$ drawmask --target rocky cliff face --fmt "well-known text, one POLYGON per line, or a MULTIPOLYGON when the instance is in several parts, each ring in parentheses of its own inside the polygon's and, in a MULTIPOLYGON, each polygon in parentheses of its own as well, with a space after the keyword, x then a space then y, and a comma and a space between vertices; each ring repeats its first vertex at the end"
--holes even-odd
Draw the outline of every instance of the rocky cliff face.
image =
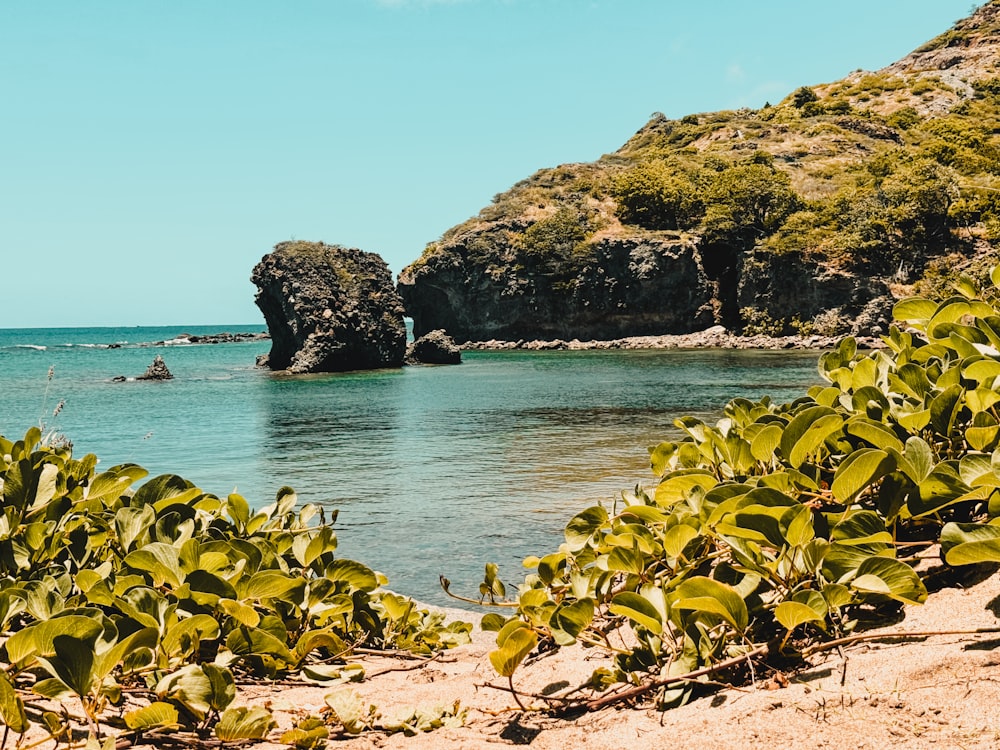
POLYGON ((743 333, 876 335, 886 331, 894 298, 943 291, 962 271, 987 267, 983 260, 1000 238, 1000 2, 994 0, 902 60, 874 73, 858 71, 837 82, 797 89, 776 106, 693 115, 675 121, 657 114, 617 152, 590 164, 569 164, 539 172, 498 196, 475 217, 447 232, 400 274, 398 287, 418 335, 441 327, 462 342, 496 339, 606 339, 638 335, 686 333, 719 324, 743 333))
POLYGON ((400 277, 398 289, 413 320, 415 336, 442 327, 459 342, 488 339, 555 338, 616 338, 629 335, 685 332, 698 325, 706 327, 714 321, 712 306, 713 285, 706 275, 696 246, 675 241, 640 238, 607 239, 594 245, 592 256, 574 265, 570 273, 559 273, 543 268, 529 268, 503 265, 503 259, 478 256, 468 245, 480 238, 474 232, 466 238, 459 237, 445 251, 427 258, 424 264, 410 266, 400 277))
POLYGON ((264 315, 272 340, 272 346, 267 363, 270 368, 298 373, 356 370, 401 366, 405 355, 406 339, 402 302, 395 290, 390 270, 378 255, 360 250, 309 242, 285 242, 277 245, 253 270, 251 279, 258 289, 255 301, 264 315))

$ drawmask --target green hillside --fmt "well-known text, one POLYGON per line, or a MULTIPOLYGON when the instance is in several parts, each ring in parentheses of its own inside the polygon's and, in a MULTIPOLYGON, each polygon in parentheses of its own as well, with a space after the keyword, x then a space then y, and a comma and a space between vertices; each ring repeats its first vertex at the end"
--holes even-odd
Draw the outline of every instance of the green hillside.
MULTIPOLYGON (((465 268, 464 284, 477 288, 480 297, 493 285, 501 296, 529 295, 546 302, 563 297, 569 309, 581 301, 581 272, 603 263, 601 248, 622 240, 696 248, 698 269, 709 287, 711 314, 699 316, 698 324, 717 323, 749 332, 845 332, 867 300, 855 288, 853 305, 835 306, 826 292, 784 299, 772 287, 791 267, 812 277, 881 279, 893 298, 916 292, 932 295, 959 272, 978 274, 995 261, 1000 229, 1000 3, 994 0, 900 61, 877 72, 856 71, 841 81, 796 89, 783 100, 760 108, 693 114, 675 121, 657 113, 623 147, 593 163, 564 165, 540 171, 501 194, 477 216, 448 231, 401 275, 402 291, 418 320, 428 312, 413 302, 421 287, 455 283, 454 263, 465 268), (437 269, 447 265, 450 275, 442 279, 437 269)), ((532 327, 522 314, 520 328, 532 327)))

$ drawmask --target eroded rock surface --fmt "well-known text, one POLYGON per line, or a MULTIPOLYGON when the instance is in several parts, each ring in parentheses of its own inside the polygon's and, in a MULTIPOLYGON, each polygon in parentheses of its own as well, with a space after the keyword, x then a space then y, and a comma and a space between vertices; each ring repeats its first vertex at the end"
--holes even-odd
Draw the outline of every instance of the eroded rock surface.
POLYGON ((163 359, 160 355, 156 355, 144 375, 138 377, 137 380, 168 380, 174 377, 166 365, 163 359))
POLYGON ((423 364, 461 364, 461 351, 452 338, 442 328, 430 332, 416 340, 407 347, 406 359, 408 363, 423 364))
POLYGON ((293 241, 278 244, 253 270, 251 279, 258 289, 255 301, 264 315, 273 344, 266 363, 272 369, 296 373, 329 372, 397 367, 403 364, 406 347, 406 335, 402 301, 396 291, 389 268, 378 254, 324 243, 293 241))

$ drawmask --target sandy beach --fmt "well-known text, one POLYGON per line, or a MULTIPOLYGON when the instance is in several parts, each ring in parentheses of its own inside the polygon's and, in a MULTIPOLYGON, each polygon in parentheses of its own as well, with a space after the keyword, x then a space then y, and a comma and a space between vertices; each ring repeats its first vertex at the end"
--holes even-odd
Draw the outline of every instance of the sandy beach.
MULTIPOLYGON (((769 748, 996 748, 1000 742, 1000 720, 995 709, 1000 701, 1000 633, 906 638, 907 633, 995 628, 1000 607, 1000 574, 966 588, 948 588, 932 593, 925 605, 906 608, 903 620, 869 632, 879 638, 843 649, 843 658, 835 650, 817 657, 802 672, 760 672, 752 685, 720 690, 665 713, 646 705, 606 709, 572 718, 557 718, 541 710, 521 711, 493 673, 487 654, 493 647, 493 634, 475 630, 473 642, 428 661, 379 657, 365 658, 366 680, 348 687, 385 716, 435 704, 465 709, 464 725, 410 736, 373 731, 346 738, 332 721, 330 747, 358 750, 365 748, 468 750, 520 745, 539 750, 562 750, 566 747, 615 750, 626 747, 769 748)), ((532 659, 516 675, 515 686, 525 693, 558 693, 585 681, 607 657, 575 646, 532 659)), ((238 702, 268 706, 279 723, 274 740, 304 715, 323 715, 331 688, 285 685, 241 686, 238 702)), ((288 747, 273 741, 255 744, 256 750, 288 747)), ((524 697, 529 709, 542 709, 540 702, 524 697)))

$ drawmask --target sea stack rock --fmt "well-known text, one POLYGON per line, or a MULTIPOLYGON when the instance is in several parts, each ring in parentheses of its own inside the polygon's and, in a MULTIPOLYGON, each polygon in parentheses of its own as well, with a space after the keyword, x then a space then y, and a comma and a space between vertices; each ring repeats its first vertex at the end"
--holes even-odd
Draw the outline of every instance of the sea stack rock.
POLYGON ((461 364, 461 351, 452 338, 442 328, 430 332, 418 339, 408 346, 405 359, 410 363, 427 364, 461 364))
POLYGON ((164 361, 160 355, 156 355, 144 375, 138 377, 137 380, 168 380, 173 378, 172 374, 166 366, 164 361))
POLYGON ((258 289, 255 301, 265 318, 273 342, 266 364, 273 370, 285 370, 295 373, 328 372, 398 367, 403 364, 406 348, 406 334, 402 301, 396 291, 390 270, 381 257, 374 253, 316 242, 291 241, 278 244, 253 270, 251 279, 258 289))

